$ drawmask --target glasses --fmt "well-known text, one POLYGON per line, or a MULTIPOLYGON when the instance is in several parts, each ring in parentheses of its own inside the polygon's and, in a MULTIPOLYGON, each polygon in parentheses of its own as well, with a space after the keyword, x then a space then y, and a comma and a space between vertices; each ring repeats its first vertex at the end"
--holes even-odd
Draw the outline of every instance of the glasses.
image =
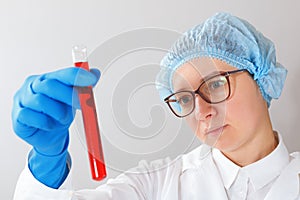
POLYGON ((206 77, 201 83, 198 89, 194 91, 183 90, 172 94, 164 99, 164 100, 168 105, 171 110, 176 116, 181 118, 187 116, 193 112, 195 108, 195 98, 197 93, 202 99, 208 103, 212 104, 216 104, 222 102, 226 100, 230 97, 231 92, 229 76, 233 74, 248 71, 245 69, 238 70, 223 72, 210 76, 206 77))

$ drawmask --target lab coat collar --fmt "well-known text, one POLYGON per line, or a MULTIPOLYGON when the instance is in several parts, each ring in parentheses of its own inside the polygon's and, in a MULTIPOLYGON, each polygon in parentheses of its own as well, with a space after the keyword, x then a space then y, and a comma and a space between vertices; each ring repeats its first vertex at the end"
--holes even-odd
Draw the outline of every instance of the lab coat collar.
POLYGON ((291 154, 291 162, 285 168, 275 182, 266 197, 265 200, 280 200, 284 199, 287 200, 291 200, 300 199, 300 153, 298 152, 294 152, 296 153, 291 154))
POLYGON ((223 184, 217 168, 213 161, 212 154, 212 148, 204 144, 187 154, 182 157, 182 172, 180 178, 180 186, 181 191, 190 191, 181 193, 181 199, 227 199, 227 195, 223 184))
POLYGON ((224 187, 228 190, 231 186, 236 178, 240 169, 240 167, 239 166, 235 164, 226 157, 217 149, 213 149, 213 158, 220 173, 221 177, 223 181, 224 187))
MULTIPOLYGON (((180 186, 181 191, 188 191, 188 197, 180 199, 198 199, 203 198, 203 194, 208 199, 227 199, 224 182, 223 178, 220 174, 215 161, 214 152, 219 152, 205 145, 202 145, 182 157, 182 170, 180 179, 185 183, 180 186), (206 182, 213 183, 215 189, 207 188, 206 182), (197 190, 192 190, 190 189, 197 186, 197 190), (209 178, 206 176, 209 175, 209 178)), ((291 154, 291 162, 280 171, 280 175, 274 178, 277 178, 264 200, 295 200, 298 194, 299 200, 300 182, 300 153, 291 154)), ((273 159, 272 160, 273 154, 280 154, 285 155, 286 148, 283 143, 281 136, 279 134, 279 144, 276 148, 270 155, 268 167, 262 166, 263 173, 260 170, 259 174, 266 173, 265 170, 269 170, 277 165, 281 165, 282 160, 277 158, 273 159)), ((254 179, 255 188, 263 185, 268 181, 264 181, 261 183, 257 183, 260 181, 258 177, 251 175, 254 179)), ((233 181, 239 170, 239 168, 236 173, 233 173, 233 181)), ((227 185, 230 185, 231 181, 228 182, 227 185)), ((261 167, 260 163, 257 167, 261 167)), ((221 152, 220 155, 224 155, 221 152)), ((255 168, 250 170, 255 170, 255 168)))
POLYGON ((189 169, 199 169, 200 166, 202 166, 204 161, 211 158, 212 147, 209 146, 205 144, 203 144, 201 145, 182 157, 183 160, 182 165, 182 173, 189 169))
POLYGON ((284 167, 288 165, 289 161, 289 155, 287 150, 283 142, 282 138, 280 134, 278 134, 279 143, 275 149, 268 155, 262 159, 256 162, 242 168, 238 166, 231 161, 226 157, 217 149, 213 149, 213 157, 220 172, 225 188, 228 190, 234 182, 239 171, 240 170, 246 171, 253 186, 255 190, 258 190, 279 176, 284 167))
POLYGON ((275 149, 268 155, 262 159, 258 161, 247 166, 243 167, 248 173, 255 190, 257 190, 261 188, 279 176, 281 172, 289 163, 289 154, 287 149, 283 142, 282 138, 280 134, 278 134, 278 137, 279 143, 275 149))

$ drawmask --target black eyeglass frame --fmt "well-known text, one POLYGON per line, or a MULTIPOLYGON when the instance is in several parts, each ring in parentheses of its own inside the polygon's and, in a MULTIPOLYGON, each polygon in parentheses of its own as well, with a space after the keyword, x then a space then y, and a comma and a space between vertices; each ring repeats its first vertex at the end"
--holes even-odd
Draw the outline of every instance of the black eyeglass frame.
POLYGON ((185 117, 189 115, 194 111, 195 107, 195 95, 197 94, 206 102, 210 104, 215 104, 220 103, 225 101, 230 97, 231 93, 231 89, 230 85, 229 76, 232 74, 243 72, 248 72, 248 70, 244 69, 238 69, 240 70, 235 70, 231 71, 221 72, 217 74, 215 74, 211 76, 205 77, 198 88, 196 90, 192 91, 186 90, 182 90, 174 93, 168 96, 164 99, 164 101, 175 115, 180 118, 181 118, 185 117), (214 102, 206 98, 199 90, 203 84, 210 79, 217 77, 218 76, 224 76, 226 79, 228 83, 228 94, 226 98, 220 101, 214 102), (177 114, 173 109, 170 104, 170 102, 176 102, 176 100, 170 99, 169 98, 181 92, 190 92, 193 97, 193 107, 189 113, 182 116, 177 114))

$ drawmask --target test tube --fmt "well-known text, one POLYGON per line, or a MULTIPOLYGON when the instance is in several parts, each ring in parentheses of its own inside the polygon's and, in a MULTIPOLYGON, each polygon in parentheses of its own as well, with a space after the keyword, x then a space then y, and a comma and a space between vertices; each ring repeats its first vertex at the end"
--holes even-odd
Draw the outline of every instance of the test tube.
MULTIPOLYGON (((78 93, 81 109, 84 127, 85 133, 86 142, 88 151, 89 161, 91 171, 92 179, 98 181, 103 180, 106 176, 106 171, 103 153, 101 142, 100 134, 100 130, 98 124, 96 109, 93 92, 92 89, 92 85, 87 87, 76 87, 78 93)), ((87 48, 82 45, 77 45, 72 48, 72 52, 73 62, 75 67, 79 67, 89 71, 89 66, 87 56, 87 48)))

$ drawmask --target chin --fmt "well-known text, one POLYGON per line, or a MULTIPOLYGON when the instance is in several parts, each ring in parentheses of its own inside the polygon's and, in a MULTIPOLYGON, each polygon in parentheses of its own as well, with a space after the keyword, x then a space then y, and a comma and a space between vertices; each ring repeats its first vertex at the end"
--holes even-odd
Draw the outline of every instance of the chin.
POLYGON ((238 147, 234 144, 233 140, 225 140, 221 138, 217 141, 217 142, 215 146, 213 147, 216 148, 222 152, 226 153, 227 151, 227 153, 235 151, 237 148, 238 147))
POLYGON ((213 147, 218 149, 223 152, 229 152, 234 150, 236 146, 235 143, 236 143, 234 139, 234 138, 229 136, 227 132, 227 135, 226 132, 223 132, 217 139, 216 137, 215 143, 213 147))

